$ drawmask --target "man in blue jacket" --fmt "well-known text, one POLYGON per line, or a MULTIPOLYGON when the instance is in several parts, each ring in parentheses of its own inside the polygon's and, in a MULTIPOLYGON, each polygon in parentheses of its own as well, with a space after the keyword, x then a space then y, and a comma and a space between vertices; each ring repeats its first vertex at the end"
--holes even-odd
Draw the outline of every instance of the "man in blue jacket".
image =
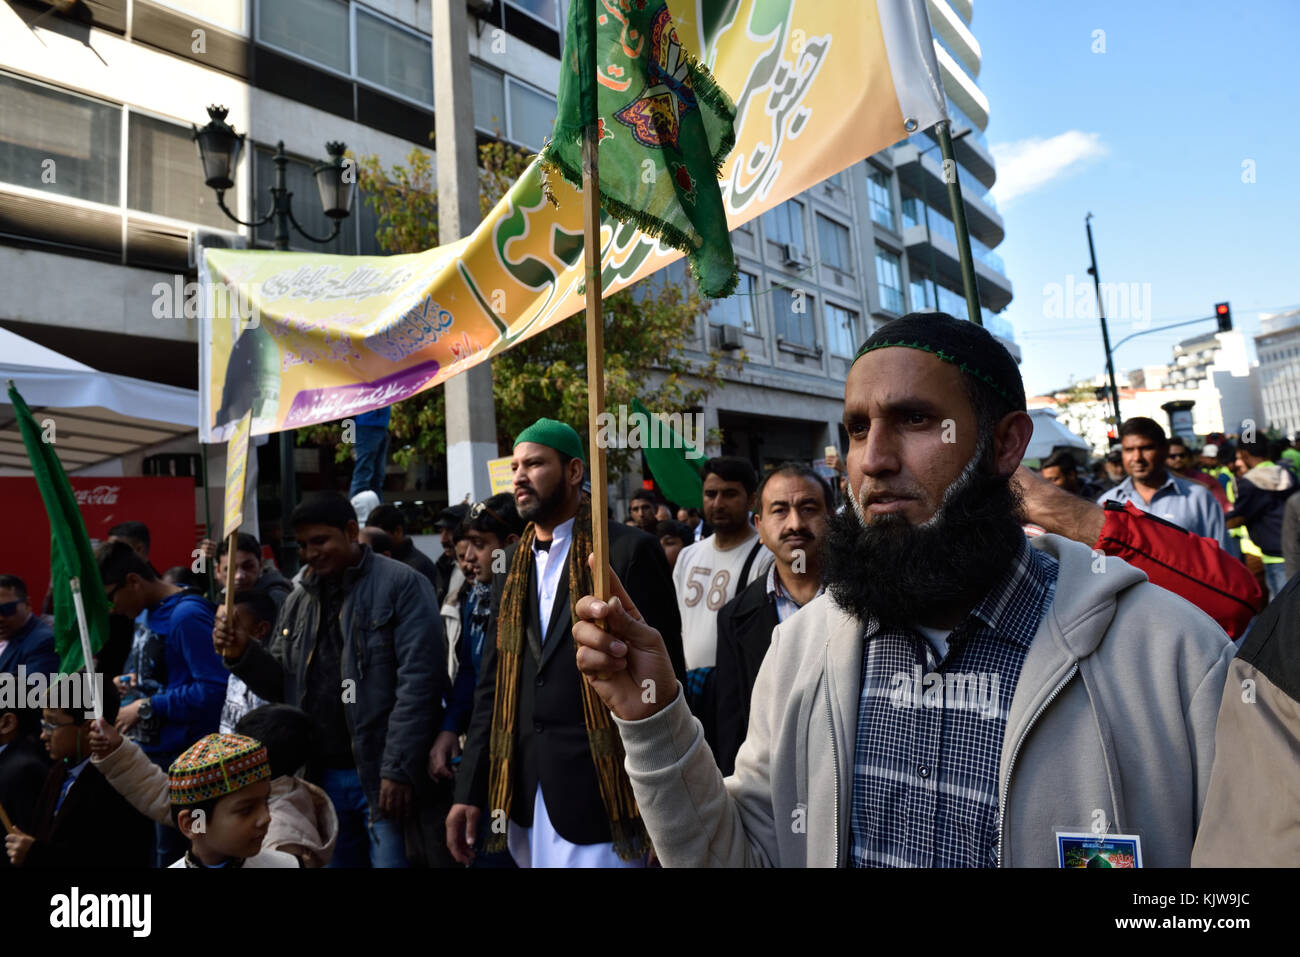
POLYGON ((3 574, 0 578, 0 672, 16 674, 19 664, 24 665, 28 674, 42 673, 48 675, 58 671, 58 657, 55 651, 52 629, 38 616, 32 614, 27 588, 24 582, 15 575, 3 574))
MULTIPOLYGON (((113 613, 135 619, 144 610, 146 631, 138 657, 133 653, 134 671, 114 680, 125 698, 134 690, 144 692, 120 708, 115 724, 123 734, 131 733, 151 760, 164 770, 190 744, 217 729, 229 675, 212 646, 214 607, 200 592, 167 583, 157 576, 150 564, 125 542, 109 541, 96 550, 96 560, 113 613)), ((157 866, 166 867, 185 851, 185 842, 172 827, 157 826, 157 866)))

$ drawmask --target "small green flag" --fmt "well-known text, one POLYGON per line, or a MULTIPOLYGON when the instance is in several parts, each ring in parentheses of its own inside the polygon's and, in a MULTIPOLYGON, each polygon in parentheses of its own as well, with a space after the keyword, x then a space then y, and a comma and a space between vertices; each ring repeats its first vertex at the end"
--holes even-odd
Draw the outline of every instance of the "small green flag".
POLYGON ((575 187, 582 188, 582 130, 594 122, 598 128, 600 203, 605 212, 686 253, 690 271, 703 295, 717 298, 731 295, 739 279, 717 176, 734 143, 735 106, 724 90, 680 43, 664 0, 574 0, 570 6, 558 93, 558 110, 552 138, 540 154, 544 170, 556 170, 575 187))
MULTIPOLYGON (((689 454, 693 451, 702 452, 704 440, 703 434, 696 437, 700 447, 697 451, 689 448, 683 438, 666 424, 661 422, 659 426, 660 441, 652 446, 643 444, 642 450, 653 478, 667 500, 686 508, 702 508, 703 481, 701 477, 702 468, 707 459, 701 453, 693 457, 689 454)), ((634 398, 631 404, 633 412, 642 414, 647 422, 652 417, 642 403, 634 398)))
POLYGON ((68 479, 51 443, 42 440, 41 430, 28 407, 11 380, 8 384, 8 395, 15 412, 22 437, 49 519, 51 531, 51 587, 53 591, 55 648, 60 658, 60 674, 70 674, 80 671, 85 665, 70 582, 74 577, 80 580, 92 653, 97 653, 107 640, 109 625, 109 607, 84 522, 68 479))

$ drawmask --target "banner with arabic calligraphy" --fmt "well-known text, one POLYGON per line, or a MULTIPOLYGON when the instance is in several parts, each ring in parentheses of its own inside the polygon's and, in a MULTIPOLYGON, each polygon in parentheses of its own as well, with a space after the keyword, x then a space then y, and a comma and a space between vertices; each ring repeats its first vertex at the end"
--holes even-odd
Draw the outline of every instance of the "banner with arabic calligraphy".
MULTIPOLYGON (((303 252, 206 250, 201 274, 203 314, 200 339, 201 421, 204 442, 224 441, 243 416, 251 411, 253 435, 340 419, 409 398, 559 322, 584 308, 581 194, 557 177, 552 182, 559 208, 545 201, 538 164, 534 162, 469 237, 422 253, 391 256, 342 256, 303 252)), ((737 105, 736 146, 724 166, 721 184, 729 227, 734 228, 865 157, 943 119, 945 105, 923 0, 668 0, 678 36, 654 51, 666 73, 681 73, 682 45, 704 62, 737 105)), ((667 266, 682 254, 606 216, 601 229, 602 295, 608 295, 667 266)), ((597 0, 600 13, 617 18, 639 0, 597 0)), ((628 89, 629 103, 651 91, 628 89)))

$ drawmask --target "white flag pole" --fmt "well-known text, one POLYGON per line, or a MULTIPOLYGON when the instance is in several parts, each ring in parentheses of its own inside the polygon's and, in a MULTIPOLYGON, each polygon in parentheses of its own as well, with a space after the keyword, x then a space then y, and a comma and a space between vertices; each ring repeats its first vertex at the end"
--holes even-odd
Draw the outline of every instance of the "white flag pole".
POLYGON ((79 578, 73 577, 70 581, 83 654, 85 671, 90 679, 88 683, 92 702, 93 717, 97 720, 103 717, 102 703, 99 698, 98 687, 94 681, 93 660, 87 621, 84 607, 79 578))

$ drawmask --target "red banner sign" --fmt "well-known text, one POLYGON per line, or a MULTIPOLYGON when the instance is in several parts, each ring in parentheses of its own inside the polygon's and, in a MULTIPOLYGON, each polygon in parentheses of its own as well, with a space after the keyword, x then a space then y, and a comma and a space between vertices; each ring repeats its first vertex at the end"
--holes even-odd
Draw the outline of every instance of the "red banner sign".
MULTIPOLYGON (((151 538, 150 564, 161 574, 174 565, 191 565, 196 544, 195 479, 188 477, 68 477, 93 544, 106 540, 111 527, 125 521, 141 521, 148 526, 151 538)), ((49 583, 50 555, 50 531, 47 515, 34 478, 4 477, 0 479, 0 501, 5 505, 6 523, 0 535, 0 573, 18 575, 27 584, 34 611, 39 612, 49 583)))

